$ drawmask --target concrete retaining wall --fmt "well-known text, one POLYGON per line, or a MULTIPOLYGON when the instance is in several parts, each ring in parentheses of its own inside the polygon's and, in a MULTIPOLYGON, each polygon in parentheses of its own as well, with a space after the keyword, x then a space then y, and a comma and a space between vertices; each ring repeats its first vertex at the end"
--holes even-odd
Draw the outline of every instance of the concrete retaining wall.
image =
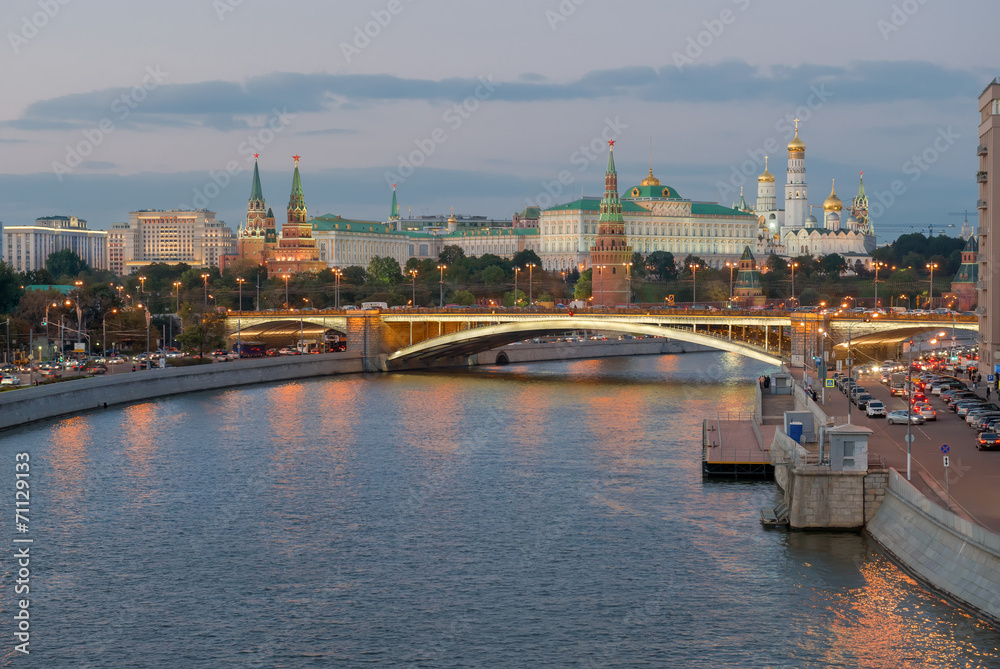
POLYGON ((791 502, 789 510, 789 527, 796 529, 841 529, 848 530, 864 528, 864 484, 865 472, 843 471, 830 471, 827 467, 805 466, 792 468, 789 473, 789 490, 791 502))
POLYGON ((245 385, 362 372, 362 354, 349 352, 234 361, 192 367, 157 369, 133 373, 122 373, 26 388, 0 393, 0 429, 102 407, 183 393, 222 389, 245 385))
POLYGON ((890 470, 888 492, 878 511, 866 529, 902 566, 921 580, 961 604, 974 610, 994 624, 1000 623, 1000 535, 978 526, 931 502, 894 470, 890 470))

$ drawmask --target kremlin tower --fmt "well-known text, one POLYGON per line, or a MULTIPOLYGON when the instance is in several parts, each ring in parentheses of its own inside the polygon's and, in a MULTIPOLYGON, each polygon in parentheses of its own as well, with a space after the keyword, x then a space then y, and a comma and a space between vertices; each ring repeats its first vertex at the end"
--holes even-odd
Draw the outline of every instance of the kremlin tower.
POLYGON ((238 256, 250 262, 261 264, 266 262, 267 252, 276 242, 275 220, 270 209, 266 208, 266 204, 262 191, 257 160, 259 156, 255 154, 255 162, 251 190, 245 223, 238 231, 238 256))
POLYGON ((795 118, 795 137, 787 144, 788 156, 788 163, 785 196, 785 205, 784 228, 802 228, 805 220, 808 203, 807 185, 805 179, 805 145, 798 135, 798 126, 799 120, 795 118))
POLYGON ((605 191, 600 206, 600 214, 597 234, 594 245, 590 250, 590 262, 592 270, 592 290, 594 306, 612 306, 629 303, 628 286, 629 263, 632 261, 633 251, 627 240, 621 202, 619 198, 617 176, 613 155, 614 139, 609 143, 609 157, 605 180, 605 191))
POLYGON ((287 210, 287 221, 283 227, 277 245, 267 254, 268 277, 305 272, 317 272, 326 268, 326 263, 321 261, 315 239, 312 236, 312 226, 307 219, 307 209, 305 205, 298 164, 300 157, 296 155, 291 194, 287 210))

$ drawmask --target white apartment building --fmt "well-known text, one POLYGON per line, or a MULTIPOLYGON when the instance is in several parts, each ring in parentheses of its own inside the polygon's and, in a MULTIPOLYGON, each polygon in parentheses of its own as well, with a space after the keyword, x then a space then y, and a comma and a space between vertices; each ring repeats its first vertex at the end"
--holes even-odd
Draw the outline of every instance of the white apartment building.
POLYGON ((235 233, 223 222, 215 220, 215 212, 204 210, 191 211, 173 210, 141 210, 129 213, 129 222, 114 224, 109 232, 108 268, 119 274, 133 273, 150 264, 157 263, 176 264, 185 263, 197 268, 218 267, 222 256, 235 254, 237 246, 235 233))

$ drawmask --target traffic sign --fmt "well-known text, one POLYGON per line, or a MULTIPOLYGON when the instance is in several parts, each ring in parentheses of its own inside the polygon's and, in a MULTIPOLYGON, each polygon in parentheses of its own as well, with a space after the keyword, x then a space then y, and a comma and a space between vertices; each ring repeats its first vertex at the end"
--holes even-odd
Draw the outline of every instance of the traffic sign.
POLYGON ((908 434, 904 436, 904 440, 908 443, 912 443, 915 439, 915 435, 911 434, 908 434))
POLYGON ((945 455, 944 457, 943 455, 943 466, 946 468, 950 467, 949 466, 949 456, 945 455))
POLYGON ((942 453, 946 454, 949 453, 950 449, 949 445, 945 444, 943 444, 940 449, 942 453))
POLYGON ((991 374, 990 373, 987 377, 988 382, 993 383, 995 380, 995 375, 991 374))
POLYGON ((825 384, 826 388, 831 388, 835 387, 835 379, 826 379, 825 384))

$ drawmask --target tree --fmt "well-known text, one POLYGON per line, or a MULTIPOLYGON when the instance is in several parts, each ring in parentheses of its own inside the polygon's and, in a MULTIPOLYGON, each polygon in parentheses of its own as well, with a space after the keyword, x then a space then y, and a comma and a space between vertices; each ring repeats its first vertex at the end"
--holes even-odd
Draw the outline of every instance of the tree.
POLYGON ((49 255, 46 261, 46 268, 51 272, 54 277, 68 277, 73 278, 90 271, 89 265, 77 254, 69 249, 64 249, 49 255))
POLYGON ((465 258, 465 254, 463 249, 456 245, 446 245, 439 254, 439 262, 450 267, 456 265, 461 260, 465 258))
POLYGON ((206 352, 210 351, 225 344, 225 318, 217 312, 210 312, 203 314, 197 314, 189 307, 184 309, 185 313, 184 321, 185 325, 183 332, 176 337, 178 343, 186 350, 198 353, 199 357, 203 359, 206 352))
POLYGON ((672 253, 664 251, 655 251, 646 257, 645 264, 647 271, 659 277, 661 281, 673 280, 677 278, 678 272, 675 259, 672 253))
POLYGON ((767 260, 766 265, 768 271, 778 277, 783 277, 789 275, 789 266, 787 261, 776 254, 772 253, 767 260))
POLYGON ((475 304, 475 297, 469 290, 460 290, 453 295, 453 299, 459 304, 463 306, 471 306, 475 304))
POLYGON ((20 301, 23 290, 21 287, 21 279, 11 266, 6 263, 0 263, 0 312, 5 313, 11 313, 20 301))
POLYGON ((798 297, 798 301, 800 305, 814 305, 819 301, 820 295, 814 288, 809 287, 801 291, 798 297))
POLYGON ((632 264, 631 273, 634 278, 641 279, 646 276, 646 264, 642 254, 638 252, 634 252, 631 260, 632 264))
POLYGON ((358 266, 348 266, 343 272, 342 281, 340 282, 358 286, 362 285, 365 281, 367 275, 365 268, 358 266))
POLYGON ((683 266, 684 270, 683 273, 685 277, 692 277, 691 265, 697 265, 702 269, 706 268, 706 264, 704 260, 699 257, 690 254, 683 260, 683 266))
POLYGON ((823 273, 830 277, 838 277, 844 273, 847 269, 847 264, 844 258, 840 254, 832 253, 823 257, 820 263, 820 268, 823 273))
POLYGON ((574 296, 576 300, 581 300, 585 301, 592 296, 592 284, 590 280, 585 280, 581 279, 575 284, 574 291, 574 296))
POLYGON ((512 291, 504 293, 503 300, 504 307, 523 306, 527 304, 527 296, 525 292, 519 289, 516 292, 516 301, 514 292, 512 291))
POLYGON ((390 257, 375 256, 370 260, 366 274, 366 282, 378 286, 392 286, 398 284, 402 279, 401 270, 398 261, 390 257))
POLYGON ((515 255, 512 262, 515 267, 525 267, 529 264, 534 264, 536 268, 542 268, 542 263, 540 259, 534 251, 530 249, 525 249, 515 255))
POLYGON ((492 265, 482 271, 481 276, 484 283, 488 285, 497 285, 504 281, 505 277, 505 272, 500 266, 492 265))

